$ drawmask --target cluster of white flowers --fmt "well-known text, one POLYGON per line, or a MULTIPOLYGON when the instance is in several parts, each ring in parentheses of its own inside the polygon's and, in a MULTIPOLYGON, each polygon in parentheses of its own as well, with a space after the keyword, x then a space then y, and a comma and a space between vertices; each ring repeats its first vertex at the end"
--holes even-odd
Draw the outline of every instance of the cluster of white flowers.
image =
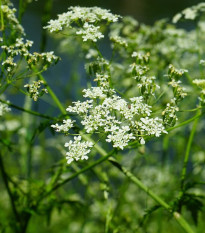
POLYGON ((150 53, 146 53, 146 54, 134 51, 132 54, 132 57, 135 57, 137 62, 140 63, 145 63, 149 62, 150 53))
POLYGON ((203 66, 205 66, 205 60, 200 60, 200 63, 199 64, 203 66))
POLYGON ((89 24, 86 22, 85 24, 84 22, 83 29, 80 30, 75 33, 78 35, 82 35, 83 41, 91 40, 92 41, 96 42, 98 38, 99 39, 104 38, 104 36, 99 30, 100 26, 95 26, 91 24, 89 24))
MULTIPOLYGON (((128 47, 128 45, 125 39, 119 36, 110 36, 110 40, 113 42, 114 42, 115 45, 119 45, 124 47, 128 47)), ((113 47, 114 47, 113 43, 112 46, 113 47)))
POLYGON ((24 35, 24 30, 20 23, 19 22, 15 15, 16 9, 12 7, 12 4, 3 4, 0 6, 1 8, 1 12, 3 13, 3 17, 5 22, 6 23, 13 29, 17 30, 20 34, 24 35))
POLYGON ((160 89, 160 86, 156 84, 155 79, 156 81, 156 77, 154 76, 147 75, 149 68, 147 65, 148 61, 149 63, 150 53, 146 53, 136 52, 136 51, 132 53, 131 57, 135 58, 136 60, 137 61, 130 65, 131 70, 131 74, 134 79, 136 79, 137 83, 137 87, 138 87, 140 92, 142 96, 146 96, 147 99, 148 97, 149 99, 150 95, 154 96, 156 89, 160 89))
POLYGON ((193 82, 195 84, 201 88, 201 89, 205 89, 205 79, 194 79, 193 82))
MULTIPOLYGON (((96 59, 86 65, 86 69, 93 78, 96 84, 89 88, 83 90, 83 94, 84 100, 73 102, 72 106, 68 106, 66 110, 69 113, 74 113, 74 116, 80 118, 80 122, 83 129, 78 136, 64 145, 68 147, 67 158, 68 164, 74 160, 87 159, 87 155, 94 145, 90 141, 86 141, 82 134, 86 133, 91 135, 95 135, 95 142, 99 139, 112 144, 113 148, 123 149, 128 146, 130 142, 137 142, 140 144, 145 144, 145 140, 147 136, 153 136, 158 137, 162 134, 167 132, 162 118, 152 116, 152 108, 148 103, 149 98, 154 95, 155 91, 159 87, 156 83, 156 78, 152 75, 147 75, 149 69, 148 65, 150 57, 150 53, 140 52, 133 52, 129 51, 130 58, 135 61, 133 64, 127 63, 129 76, 136 80, 137 93, 142 95, 125 99, 113 88, 113 84, 111 79, 113 67, 111 63, 102 57, 97 57, 99 51, 91 49, 86 56, 87 59, 94 58, 96 59)), ((51 32, 64 30, 65 27, 75 29, 75 34, 80 35, 84 41, 90 40, 95 42, 103 36, 100 23, 104 21, 108 23, 118 21, 118 16, 112 14, 107 11, 96 7, 90 8, 71 7, 68 12, 59 15, 57 20, 51 20, 47 27, 51 32)), ((58 132, 62 132, 69 135, 69 131, 73 126, 73 120, 64 120, 62 125, 57 124, 50 126, 58 132)), ((122 49, 127 47, 127 41, 120 37, 120 34, 111 34, 110 38, 114 45, 120 45, 122 49)), ((175 70, 175 73, 179 74, 183 73, 183 71, 175 70)))
POLYGON ((188 72, 188 70, 186 69, 179 69, 175 68, 171 63, 169 66, 169 69, 168 73, 171 77, 175 76, 173 77, 178 78, 182 76, 183 74, 188 72))
POLYGON ((179 110, 179 109, 175 102, 177 100, 174 98, 172 99, 171 100, 169 104, 168 102, 165 109, 162 113, 163 119, 164 124, 169 126, 173 126, 176 122, 178 119, 176 115, 176 112, 180 111, 179 110))
MULTIPOLYGON (((0 102, 0 116, 3 116, 4 113, 11 111, 11 110, 8 106, 7 104, 0 102)), ((3 96, 0 97, 4 100, 6 98, 3 96)))
POLYGON ((188 70, 184 69, 176 69, 171 63, 169 66, 168 75, 165 75, 169 77, 170 81, 168 84, 172 86, 173 88, 174 97, 176 101, 176 103, 180 100, 184 98, 188 94, 185 92, 185 88, 180 86, 181 82, 179 79, 180 78, 184 75, 183 74, 188 72, 188 70))
POLYGON ((201 97, 199 97, 200 102, 204 104, 205 104, 205 79, 197 79, 193 80, 193 83, 197 85, 201 90, 201 91, 200 94, 201 92, 201 97))
POLYGON ((52 125, 50 126, 56 130, 56 132, 60 132, 67 133, 69 130, 70 129, 73 127, 73 123, 76 122, 71 120, 72 119, 65 119, 67 120, 63 120, 63 124, 61 125, 60 126, 57 122, 55 125, 52 125))
POLYGON ((91 142, 86 141, 82 141, 81 136, 76 136, 78 137, 74 137, 74 141, 71 140, 67 143, 65 143, 65 147, 68 147, 69 150, 66 154, 67 163, 69 164, 73 161, 75 160, 78 161, 79 159, 82 160, 87 160, 88 158, 87 154, 90 153, 91 149, 88 149, 93 147, 93 143, 91 142))
POLYGON ((101 98, 99 99, 104 99, 106 98, 106 94, 102 93, 106 91, 105 90, 103 87, 91 87, 91 89, 84 89, 83 92, 86 93, 82 96, 87 97, 88 97, 92 99, 101 98))
POLYGON ((89 49, 87 54, 86 55, 86 59, 89 59, 98 57, 98 51, 94 49, 90 48, 92 49, 89 49))
POLYGON ((117 15, 112 14, 109 10, 102 9, 97 7, 70 7, 69 9, 68 7, 68 12, 61 14, 58 15, 58 19, 54 20, 50 20, 48 23, 48 26, 44 27, 46 30, 46 28, 51 32, 56 32, 61 31, 66 27, 70 28, 74 28, 76 29, 76 33, 77 35, 81 35, 83 39, 83 41, 85 41, 89 40, 95 42, 99 39, 103 38, 104 36, 100 30, 100 26, 97 26, 102 22, 110 23, 115 22, 118 20, 119 16, 117 15))
POLYGON ((136 139, 135 135, 134 137, 132 132, 131 134, 130 132, 129 134, 130 130, 129 126, 122 126, 122 128, 116 127, 113 128, 115 129, 110 130, 111 132, 107 137, 106 141, 108 142, 112 142, 113 143, 113 147, 115 147, 119 148, 123 150, 125 146, 127 146, 129 141, 133 140, 131 139, 136 139))
POLYGON ((200 3, 197 5, 193 6, 189 8, 184 9, 181 13, 176 14, 173 18, 173 23, 177 23, 179 20, 184 19, 194 20, 195 19, 201 14, 199 13, 205 12, 205 3, 200 3))
POLYGON ((16 59, 17 56, 20 56, 24 58, 29 66, 37 64, 40 60, 44 61, 44 65, 45 63, 47 66, 57 62, 59 58, 53 54, 53 51, 44 53, 40 53, 34 52, 33 54, 29 52, 29 51, 33 44, 33 41, 27 40, 24 42, 23 38, 17 38, 14 44, 9 46, 3 45, 0 47, 5 50, 7 54, 7 58, 2 62, 2 64, 8 72, 12 72, 13 70, 17 65, 17 64, 18 63, 14 62, 14 58, 16 59))
POLYGON ((149 94, 154 95, 154 93, 156 89, 160 89, 160 86, 155 83, 155 81, 156 77, 152 76, 142 76, 140 79, 140 83, 137 84, 137 85, 139 88, 142 95, 150 96, 148 95, 151 95, 149 94))
POLYGON ((47 89, 45 88, 44 88, 39 91, 40 87, 41 89, 41 84, 44 84, 44 81, 40 80, 36 81, 33 81, 33 84, 27 84, 23 86, 28 88, 27 89, 27 90, 31 97, 31 99, 32 97, 34 101, 37 101, 39 97, 43 95, 44 93, 48 93, 47 89))
MULTIPOLYGON (((158 118, 151 118, 151 106, 145 103, 142 96, 130 98, 128 101, 115 94, 115 90, 109 87, 109 75, 97 73, 95 81, 98 81, 98 86, 90 89, 84 89, 84 97, 89 99, 82 102, 78 101, 73 103, 73 106, 69 106, 66 110, 70 113, 75 113, 80 116, 82 124, 86 133, 103 133, 106 137, 105 141, 112 143, 113 147, 118 148, 123 150, 128 144, 131 141, 136 140, 141 144, 145 143, 144 137, 150 135, 158 137, 163 133, 166 133, 162 119, 158 118)), ((69 151, 67 154, 68 163, 72 162, 76 156, 76 160, 84 158, 82 153, 86 151, 86 158, 88 153, 86 141, 81 142, 81 138, 75 136, 75 140, 65 145, 69 147, 69 151), (79 147, 81 151, 77 153, 79 147)), ((63 126, 55 125, 51 126, 58 131, 64 132, 73 126, 72 122, 70 119, 68 129, 65 121, 63 126)))
POLYGON ((8 107, 9 106, 3 103, 0 103, 0 116, 1 116, 5 113, 10 111, 12 110, 8 107))
POLYGON ((159 117, 154 118, 150 118, 146 117, 144 118, 140 118, 140 120, 139 122, 135 122, 136 124, 136 125, 142 134, 149 135, 153 135, 157 137, 158 137, 163 133, 167 133, 167 132, 164 127, 162 119, 158 118, 159 117))
POLYGON ((137 80, 138 82, 140 78, 140 77, 146 74, 149 70, 149 68, 147 66, 143 65, 139 65, 135 63, 134 63, 130 65, 130 67, 132 70, 132 72, 133 78, 137 80))
POLYGON ((9 57, 4 61, 3 60, 2 65, 6 68, 7 72, 11 72, 17 65, 14 61, 13 57, 9 57))

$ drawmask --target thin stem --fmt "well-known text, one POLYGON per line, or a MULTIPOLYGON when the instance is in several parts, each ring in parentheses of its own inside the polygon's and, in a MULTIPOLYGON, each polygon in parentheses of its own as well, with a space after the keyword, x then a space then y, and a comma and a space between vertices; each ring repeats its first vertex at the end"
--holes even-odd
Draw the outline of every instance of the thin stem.
POLYGON ((2 4, 2 0, 0 0, 0 10, 1 24, 1 29, 0 30, 3 31, 4 31, 4 21, 3 12, 1 8, 2 4))
POLYGON ((112 151, 99 159, 91 164, 90 164, 82 169, 78 171, 66 179, 61 182, 57 184, 53 187, 47 192, 42 196, 40 198, 38 202, 39 202, 50 194, 54 191, 61 187, 62 186, 75 178, 81 174, 89 170, 99 164, 105 161, 106 160, 116 152, 116 150, 112 150, 112 151))
POLYGON ((24 5, 22 4, 24 4, 23 0, 19 0, 19 6, 18 19, 21 24, 23 14, 24 12, 24 5))
MULTIPOLYGON (((199 118, 197 117, 194 122, 191 132, 189 137, 188 142, 186 149, 183 165, 183 167, 181 175, 181 189, 183 193, 184 188, 184 184, 186 176, 187 170, 187 164, 189 159, 190 149, 191 151, 191 146, 193 141, 194 135, 196 131, 197 126, 199 118)), ((200 115, 200 113, 196 114, 199 115, 200 115)))
POLYGON ((190 226, 182 216, 177 212, 172 212, 170 205, 168 204, 163 200, 156 194, 142 183, 138 178, 124 167, 117 162, 113 157, 109 158, 108 161, 114 165, 116 167, 127 177, 134 183, 142 190, 147 193, 150 197, 163 207, 170 213, 171 213, 176 220, 179 224, 184 230, 185 232, 190 233, 194 233, 190 226))
POLYGON ((24 112, 26 112, 33 115, 44 118, 52 120, 57 120, 57 118, 51 117, 47 115, 43 114, 30 110, 23 108, 8 102, 1 99, 0 98, 0 102, 1 102, 8 105, 9 106, 24 112))
POLYGON ((48 84, 45 79, 41 74, 38 74, 38 77, 43 81, 44 81, 45 84, 49 94, 50 94, 53 100, 54 101, 61 112, 62 114, 66 114, 67 113, 65 109, 57 97, 48 84))
POLYGON ((20 219, 16 208, 15 203, 11 190, 9 186, 9 184, 6 171, 5 170, 3 161, 2 156, 0 151, 0 168, 2 173, 2 177, 6 188, 8 193, 11 204, 13 211, 15 217, 18 223, 19 222, 20 224, 20 219))
POLYGON ((198 113, 193 117, 177 125, 173 127, 167 128, 169 129, 166 129, 167 132, 168 130, 168 132, 180 127, 186 125, 195 120, 201 117, 205 112, 200 112, 202 113, 198 113))
MULTIPOLYGON (((43 12, 41 19, 41 24, 43 29, 44 25, 45 27, 48 21, 49 21, 51 17, 51 13, 53 4, 53 0, 47 0, 44 5, 43 12)), ((40 52, 44 52, 46 47, 47 41, 47 35, 46 30, 42 30, 41 36, 40 51, 40 52)))

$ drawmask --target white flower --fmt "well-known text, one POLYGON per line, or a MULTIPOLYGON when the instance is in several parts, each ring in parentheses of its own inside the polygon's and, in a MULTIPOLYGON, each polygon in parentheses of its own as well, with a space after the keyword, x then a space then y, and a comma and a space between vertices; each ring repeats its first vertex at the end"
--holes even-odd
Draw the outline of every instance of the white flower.
POLYGON ((151 112, 152 112, 151 110, 151 106, 148 105, 143 102, 143 98, 141 95, 140 97, 136 97, 130 98, 131 103, 132 102, 130 106, 130 108, 133 114, 140 115, 140 114, 148 116, 150 116, 151 112))
POLYGON ((145 144, 145 142, 144 138, 140 138, 140 144, 143 145, 145 144))
POLYGON ((98 51, 94 49, 89 49, 87 54, 86 55, 86 59, 90 59, 94 57, 94 58, 98 56, 98 51))
POLYGON ((140 126, 140 130, 146 134, 149 135, 156 135, 154 136, 158 137, 163 133, 167 133, 167 130, 166 132, 165 128, 162 123, 162 120, 157 117, 155 118, 151 118, 145 117, 147 118, 140 118, 141 123, 140 121, 138 124, 140 126))
POLYGON ((11 110, 8 106, 8 105, 1 102, 0 103, 0 116, 4 116, 2 115, 5 114, 7 112, 11 111, 11 110))
POLYGON ((85 114, 89 111, 89 108, 90 110, 93 106, 92 104, 93 100, 88 100, 83 102, 77 101, 78 102, 73 102, 74 104, 73 108, 72 106, 70 106, 65 110, 69 112, 74 112, 80 115, 85 114))
POLYGON ((27 87, 27 90, 32 98, 33 98, 34 101, 37 101, 39 97, 45 93, 49 93, 48 92, 46 88, 40 89, 41 88, 41 84, 44 84, 44 81, 40 80, 36 81, 33 81, 33 84, 25 84, 24 87, 27 87))
POLYGON ((110 40, 115 43, 122 46, 127 47, 128 47, 128 45, 126 41, 126 40, 119 36, 110 36, 110 40))
POLYGON ((82 96, 87 97, 88 97, 92 99, 94 99, 98 98, 102 99, 106 98, 106 94, 102 93, 106 90, 102 87, 91 87, 91 89, 84 89, 83 92, 86 93, 82 96))
POLYGON ((200 64, 199 62, 200 65, 205 65, 205 60, 200 60, 200 64))
POLYGON ((44 27, 46 30, 46 28, 50 30, 50 32, 63 30, 64 27, 75 28, 77 29, 76 32, 77 35, 82 35, 83 41, 87 41, 90 40, 94 42, 95 42, 99 39, 103 38, 104 36, 100 31, 100 26, 96 25, 104 21, 107 23, 116 22, 120 16, 112 14, 109 10, 102 9, 98 7, 69 7, 68 12, 58 15, 58 19, 54 20, 51 20, 48 22, 48 26, 44 27), (79 22, 83 23, 83 27, 79 26, 79 22))
POLYGON ((99 39, 104 38, 104 36, 99 30, 100 27, 99 26, 95 26, 91 24, 89 24, 86 22, 85 24, 84 22, 83 29, 80 29, 82 30, 76 32, 77 35, 82 35, 83 41, 92 40, 90 41, 96 42, 98 38, 99 39))
POLYGON ((54 125, 52 125, 50 126, 56 130, 56 132, 63 132, 65 133, 69 131, 69 129, 73 127, 73 123, 76 122, 69 119, 66 120, 63 120, 63 124, 62 125, 58 125, 57 123, 54 125))
POLYGON ((72 161, 77 160, 75 161, 82 160, 87 160, 88 158, 87 154, 92 150, 90 149, 88 149, 93 147, 93 143, 92 142, 84 141, 81 140, 81 136, 76 136, 78 137, 74 137, 74 141, 71 140, 67 143, 65 143, 65 147, 68 147, 68 151, 69 150, 66 154, 67 163, 70 164, 72 161))
POLYGON ((127 146, 129 141, 133 139, 135 139, 135 135, 134 137, 132 133, 129 133, 130 129, 129 126, 122 126, 123 127, 118 129, 118 131, 116 127, 112 132, 110 132, 112 133, 108 135, 106 140, 107 142, 111 142, 113 143, 113 147, 116 147, 121 149, 122 151, 126 145, 127 146))
POLYGON ((51 31, 50 32, 62 30, 63 28, 67 26, 72 27, 72 23, 80 21, 84 23, 87 22, 95 24, 100 22, 103 21, 107 21, 107 23, 116 22, 120 16, 112 14, 109 10, 98 8, 100 7, 80 7, 76 6, 78 7, 72 7, 68 8, 68 12, 61 14, 58 15, 58 19, 54 20, 50 20, 47 24, 49 25, 43 28, 47 28, 51 31))
POLYGON ((205 79, 194 79, 193 82, 195 84, 199 87, 203 89, 205 89, 205 79))

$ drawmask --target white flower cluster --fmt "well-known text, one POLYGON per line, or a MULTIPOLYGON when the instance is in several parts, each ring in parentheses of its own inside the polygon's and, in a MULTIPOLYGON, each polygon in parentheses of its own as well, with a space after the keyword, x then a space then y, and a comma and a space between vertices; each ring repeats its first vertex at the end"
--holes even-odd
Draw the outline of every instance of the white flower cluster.
POLYGON ((134 63, 130 65, 130 67, 132 70, 132 72, 133 78, 137 80, 138 81, 140 77, 146 74, 149 70, 149 68, 147 66, 143 65, 139 65, 135 63, 134 63))
POLYGON ((197 18, 202 12, 205 12, 205 3, 200 3, 197 5, 193 6, 189 8, 184 9, 181 13, 176 14, 173 18, 172 22, 175 23, 176 23, 181 19, 186 19, 193 20, 197 18))
POLYGON ((78 35, 82 35, 83 41, 91 40, 92 41, 96 42, 98 38, 99 39, 104 38, 104 36, 99 30, 100 26, 95 26, 91 24, 89 24, 86 22, 85 24, 84 22, 83 29, 80 30, 75 33, 78 35))
POLYGON ((205 79, 197 79, 193 80, 193 83, 197 85, 201 90, 201 91, 200 94, 201 92, 201 97, 199 97, 200 102, 204 104, 205 104, 205 79))
POLYGON ((158 118, 159 117, 154 118, 150 118, 146 117, 144 118, 140 118, 140 120, 139 122, 135 122, 138 127, 140 130, 142 134, 149 135, 153 135, 157 137, 158 137, 163 133, 167 133, 167 132, 164 127, 162 119, 158 118))
POLYGON ((195 84, 201 88, 201 89, 205 89, 205 79, 194 79, 193 82, 195 84))
POLYGON ((187 96, 187 93, 185 92, 185 88, 180 86, 181 82, 182 81, 178 80, 183 74, 188 72, 188 70, 184 69, 177 69, 171 64, 169 65, 168 76, 171 81, 168 84, 172 86, 173 88, 174 97, 176 101, 176 103, 180 100, 187 96))
POLYGON ((84 89, 83 92, 86 93, 82 96, 87 97, 88 97, 92 99, 101 98, 99 99, 104 99, 106 98, 106 94, 104 94, 105 90, 103 87, 91 87, 91 89, 84 89))
POLYGON ((37 101, 39 97, 43 95, 44 93, 48 93, 47 89, 45 88, 44 88, 39 91, 40 87, 41 89, 41 84, 43 84, 45 83, 41 80, 37 80, 39 81, 33 81, 33 84, 28 84, 24 85, 25 88, 26 86, 29 94, 30 94, 31 98, 33 98, 34 101, 37 101))
POLYGON ((68 12, 58 15, 58 19, 54 20, 50 20, 47 25, 49 26, 43 27, 51 32, 55 32, 62 31, 65 27, 72 28, 76 28, 76 33, 77 35, 81 35, 83 39, 83 41, 87 41, 89 40, 95 42, 99 39, 103 38, 105 36, 101 33, 99 24, 104 21, 108 23, 115 22, 118 20, 119 16, 117 15, 112 14, 109 10, 102 9, 97 7, 70 7, 69 9, 68 7, 68 12))
POLYGON ((69 151, 66 154, 67 163, 70 164, 72 161, 77 160, 75 161, 82 160, 87 160, 88 158, 87 154, 90 153, 91 149, 88 149, 93 147, 93 143, 91 142, 86 141, 82 141, 81 136, 76 136, 78 137, 74 137, 74 141, 71 140, 67 143, 65 143, 65 147, 68 147, 69 151))
POLYGON ((79 114, 83 120, 81 122, 84 128, 87 133, 93 133, 98 131, 107 133, 107 142, 112 142, 114 147, 122 149, 127 146, 129 141, 138 137, 140 131, 140 137, 147 135, 151 135, 160 136, 160 134, 166 132, 162 124, 162 120, 158 118, 154 119, 150 117, 151 113, 151 107, 143 102, 143 96, 139 97, 130 98, 128 102, 115 94, 114 95, 114 90, 111 90, 113 96, 109 96, 110 94, 109 90, 105 89, 101 89, 102 93, 97 97, 102 101, 96 105, 96 100, 97 96, 95 95, 90 90, 86 93, 86 97, 90 98, 92 100, 87 100, 83 102, 75 102, 73 107, 69 106, 66 110, 69 112, 73 112, 79 114), (138 118, 139 123, 135 124, 138 118), (90 96, 87 95, 90 93, 90 96))
POLYGON ((5 104, 0 102, 0 116, 1 116, 5 113, 10 111, 12 110, 8 107, 9 106, 5 104))
POLYGON ((13 5, 12 4, 4 5, 3 3, 0 7, 1 7, 1 11, 3 14, 4 19, 5 23, 9 24, 9 26, 18 31, 19 33, 20 31, 20 34, 24 35, 24 30, 20 23, 19 22, 15 15, 16 10, 17 9, 8 7, 13 5))
MULTIPOLYGON (((167 133, 163 125, 163 120, 157 117, 152 119, 151 115, 151 107, 145 103, 142 96, 131 98, 127 101, 119 96, 117 96, 115 91, 109 87, 109 75, 105 74, 98 74, 97 72, 95 81, 98 81, 98 86, 83 90, 85 98, 90 98, 82 102, 78 101, 73 103, 73 106, 70 106, 65 110, 71 113, 75 113, 81 117, 81 123, 84 127, 85 133, 103 133, 106 137, 105 141, 112 143, 113 147, 123 150, 127 146, 130 141, 138 140, 141 145, 145 143, 144 137, 150 135, 158 137, 163 133, 167 133)), ((67 152, 67 158, 69 164, 74 160, 83 159, 88 159, 87 155, 90 150, 86 148, 92 147, 91 143, 86 141, 82 141, 80 136, 78 137, 74 137, 74 141, 69 142, 64 145, 69 148, 69 152, 67 152)), ((73 121, 69 120, 65 120, 63 125, 59 126, 58 124, 50 126, 56 130, 66 133, 73 125, 73 121)))
POLYGON ((155 85, 155 81, 156 77, 152 76, 142 76, 140 79, 140 83, 137 84, 138 88, 139 88, 142 95, 150 96, 148 95, 151 95, 149 94, 154 95, 154 93, 156 89, 160 89, 160 86, 156 84, 155 85))
POLYGON ((63 120, 63 123, 64 124, 60 125, 56 123, 55 125, 52 125, 50 126, 56 130, 56 132, 60 132, 67 133, 69 130, 70 129, 73 127, 73 123, 76 122, 69 119, 65 119, 67 120, 63 120))
POLYGON ((149 68, 146 64, 149 62, 150 53, 146 53, 146 54, 134 51, 131 56, 136 59, 136 62, 130 65, 131 70, 131 74, 134 79, 136 79, 137 83, 137 87, 138 87, 141 94, 141 95, 147 97, 145 98, 149 98, 151 94, 153 97, 156 90, 156 89, 160 89, 160 86, 156 84, 155 80, 156 78, 157 77, 147 75, 149 68))
POLYGON ((150 55, 150 53, 146 53, 146 54, 138 52, 136 52, 136 51, 132 53, 132 57, 135 57, 138 63, 142 63, 140 62, 144 63, 148 63, 150 55))
POLYGON ((200 63, 199 64, 203 66, 205 66, 205 60, 200 60, 200 63))
POLYGON ((12 72, 13 70, 17 65, 17 64, 18 63, 14 62, 14 58, 16 59, 17 56, 20 56, 24 58, 29 66, 37 64, 41 59, 46 65, 50 65, 58 61, 58 57, 53 54, 53 52, 40 53, 34 52, 33 54, 29 52, 30 48, 32 47, 33 41, 27 40, 24 43, 23 38, 17 38, 14 44, 9 46, 3 45, 0 47, 5 50, 7 54, 7 56, 6 60, 3 61, 2 64, 8 72, 12 72))
MULTIPOLYGON (((0 116, 3 116, 4 113, 11 111, 11 110, 8 106, 8 105, 2 102, 0 102, 0 116)), ((1 99, 4 100, 5 100, 5 99, 4 95, 1 95, 1 99)), ((8 100, 7 102, 9 102, 8 100)))
POLYGON ((87 54, 86 55, 86 59, 89 59, 98 57, 98 51, 94 49, 90 48, 92 49, 89 49, 87 54))
POLYGON ((179 109, 175 102, 177 100, 174 98, 172 99, 171 100, 169 104, 168 102, 165 109, 162 113, 163 119, 164 124, 170 126, 176 125, 175 124, 178 119, 176 115, 176 112, 180 111, 179 110, 179 109))
POLYGON ((174 77, 178 79, 178 78, 182 76, 183 74, 188 72, 188 70, 184 69, 179 69, 175 68, 171 63, 169 66, 169 69, 168 73, 171 77, 175 76, 174 77))
MULTIPOLYGON (((113 43, 124 47, 128 47, 128 45, 125 39, 119 36, 110 36, 110 40, 113 42, 115 42, 113 43)), ((111 46, 114 47, 114 45, 111 46)))
POLYGON ((7 72, 11 72, 17 65, 14 61, 13 57, 9 57, 4 61, 3 60, 2 65, 6 68, 7 72))

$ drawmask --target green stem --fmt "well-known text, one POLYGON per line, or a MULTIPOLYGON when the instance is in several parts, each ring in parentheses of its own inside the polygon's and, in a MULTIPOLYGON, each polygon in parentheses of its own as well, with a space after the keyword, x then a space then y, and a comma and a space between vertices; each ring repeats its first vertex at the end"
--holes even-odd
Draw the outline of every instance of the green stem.
MULTIPOLYGON (((189 158, 190 151, 194 136, 194 135, 196 131, 197 126, 199 118, 197 117, 194 122, 191 132, 189 137, 188 142, 186 149, 183 165, 183 167, 181 175, 181 189, 183 193, 184 188, 184 184, 186 176, 187 170, 187 165, 189 158)), ((201 114, 199 113, 195 116, 199 116, 201 114)))
POLYGON ((81 174, 89 170, 99 164, 106 160, 116 152, 116 150, 112 150, 112 151, 99 159, 91 164, 90 164, 82 169, 78 171, 66 179, 61 182, 57 184, 53 187, 47 192, 42 196, 40 197, 39 202, 50 194, 54 191, 61 187, 62 186, 75 178, 81 174))
POLYGON ((1 29, 0 30, 3 31, 4 31, 4 18, 3 13, 1 8, 2 4, 2 0, 0 0, 0 10, 1 24, 1 29))
POLYGON ((53 100, 54 101, 61 112, 63 114, 67 114, 66 110, 65 109, 57 97, 48 84, 45 79, 41 74, 38 74, 38 76, 43 82, 44 80, 44 82, 49 94, 50 94, 53 100))
POLYGON ((19 0, 19 8, 18 17, 19 23, 21 23, 23 14, 24 12, 24 7, 23 3, 24 5, 23 0, 19 0))
MULTIPOLYGON (((2 173, 2 177, 6 188, 8 193, 11 204, 15 218, 16 218, 17 223, 20 223, 20 219, 16 208, 14 199, 13 195, 9 186, 9 184, 6 172, 4 166, 4 165, 3 161, 2 156, 0 151, 0 168, 2 173)), ((18 232, 17 228, 16 231, 17 232, 18 232)))
POLYGON ((0 95, 6 91, 6 90, 9 86, 9 84, 7 83, 1 87, 0 90, 0 95))
POLYGON ((24 112, 40 117, 52 120, 57 120, 57 118, 51 117, 44 114, 41 114, 37 112, 27 109, 23 108, 8 102, 1 99, 0 98, 0 102, 1 102, 8 105, 9 106, 24 112))
MULTIPOLYGON (((49 21, 51 17, 51 13, 53 4, 53 0, 47 0, 44 5, 43 12, 41 19, 41 24, 43 29, 44 25, 45 27, 48 21, 49 21)), ((41 37, 40 52, 44 52, 46 47, 47 41, 47 34, 46 30, 42 30, 41 37)))
POLYGON ((107 160, 110 162, 116 167, 127 177, 134 183, 142 190, 147 193, 150 197, 163 207, 170 213, 171 213, 176 220, 179 224, 184 230, 185 232, 190 233, 194 233, 190 226, 182 216, 177 212, 172 212, 171 207, 163 200, 157 195, 154 193, 147 187, 133 174, 124 167, 117 162, 113 157, 112 157, 107 160))
POLYGON ((195 120, 199 120, 197 119, 200 118, 205 112, 201 112, 203 113, 198 113, 193 117, 177 125, 173 127, 171 127, 165 130, 167 131, 168 131, 168 132, 180 127, 181 127, 188 124, 193 121, 195 120))

